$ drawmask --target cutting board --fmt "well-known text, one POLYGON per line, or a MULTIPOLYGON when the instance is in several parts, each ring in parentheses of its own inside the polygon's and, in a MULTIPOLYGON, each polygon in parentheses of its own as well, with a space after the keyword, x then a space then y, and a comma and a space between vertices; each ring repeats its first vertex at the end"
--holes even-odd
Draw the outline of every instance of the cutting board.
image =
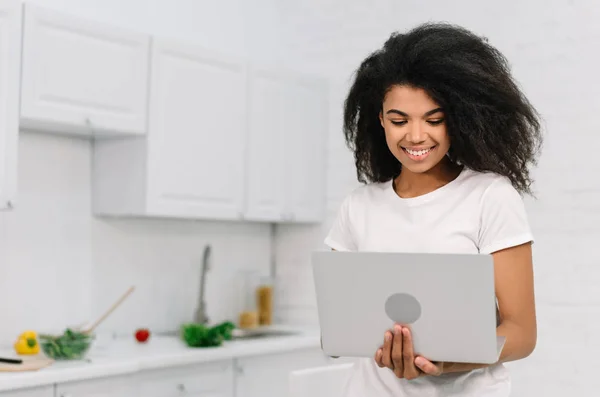
POLYGON ((51 365, 55 361, 42 356, 34 356, 30 357, 18 357, 23 360, 23 363, 19 364, 0 363, 0 372, 12 372, 31 371, 35 371, 51 365))

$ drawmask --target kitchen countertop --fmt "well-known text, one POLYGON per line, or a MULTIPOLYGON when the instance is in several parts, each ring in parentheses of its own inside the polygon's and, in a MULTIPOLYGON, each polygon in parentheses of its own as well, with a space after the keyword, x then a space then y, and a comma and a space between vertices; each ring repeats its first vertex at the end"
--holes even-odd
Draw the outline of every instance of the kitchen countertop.
MULTIPOLYGON (((154 336, 145 344, 138 344, 133 337, 125 339, 98 339, 91 348, 85 361, 55 362, 50 366, 37 371, 23 372, 0 372, 0 392, 5 391, 82 380, 129 374, 147 370, 233 359, 243 357, 281 353, 301 349, 320 348, 320 339, 318 329, 301 329, 295 335, 275 336, 265 336, 260 338, 242 339, 225 342, 222 346, 213 348, 189 348, 176 336, 154 336)), ((15 354, 6 354, 7 357, 15 354)))

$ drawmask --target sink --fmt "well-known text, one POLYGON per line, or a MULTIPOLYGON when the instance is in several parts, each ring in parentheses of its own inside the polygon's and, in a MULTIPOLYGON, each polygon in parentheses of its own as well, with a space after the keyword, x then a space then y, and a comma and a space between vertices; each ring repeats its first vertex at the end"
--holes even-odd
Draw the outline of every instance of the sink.
POLYGON ((295 330, 285 329, 269 327, 260 327, 262 328, 250 329, 236 329, 233 331, 232 340, 240 340, 257 339, 264 338, 281 337, 298 335, 300 333, 295 330))

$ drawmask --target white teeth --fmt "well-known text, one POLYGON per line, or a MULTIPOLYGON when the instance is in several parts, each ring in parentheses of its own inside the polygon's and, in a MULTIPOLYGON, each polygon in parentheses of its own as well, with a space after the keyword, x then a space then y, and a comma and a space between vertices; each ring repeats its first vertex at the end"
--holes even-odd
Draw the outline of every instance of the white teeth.
POLYGON ((406 151, 410 154, 414 156, 421 156, 427 153, 432 149, 430 148, 428 149, 416 151, 410 149, 406 149, 406 151))

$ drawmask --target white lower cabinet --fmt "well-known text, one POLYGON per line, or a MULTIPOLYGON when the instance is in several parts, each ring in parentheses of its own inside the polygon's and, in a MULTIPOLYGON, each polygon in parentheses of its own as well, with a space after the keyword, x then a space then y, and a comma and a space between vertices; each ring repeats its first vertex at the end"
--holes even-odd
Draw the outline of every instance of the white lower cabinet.
POLYGON ((57 384, 55 397, 130 397, 138 395, 137 383, 129 376, 112 377, 57 384))
POLYGON ((139 397, 234 397, 233 386, 234 386, 233 365, 233 361, 227 360, 228 361, 214 362, 205 364, 175 367, 166 369, 147 371, 140 374, 138 378, 139 392, 139 397))
POLYGON ((328 365, 335 363, 331 358, 325 356, 320 349, 308 349, 275 354, 257 356, 237 359, 236 364, 235 397, 284 397, 288 395, 288 378, 291 371, 319 366, 328 365))
POLYGON ((41 387, 21 389, 13 391, 8 391, 0 392, 0 397, 55 397, 54 390, 54 386, 43 386, 41 387))
POLYGON ((0 392, 0 397, 286 397, 288 393, 288 380, 291 371, 339 363, 338 361, 325 356, 319 348, 311 348, 272 354, 260 355, 199 364, 190 364, 143 371, 139 373, 61 383, 42 387, 0 392))

